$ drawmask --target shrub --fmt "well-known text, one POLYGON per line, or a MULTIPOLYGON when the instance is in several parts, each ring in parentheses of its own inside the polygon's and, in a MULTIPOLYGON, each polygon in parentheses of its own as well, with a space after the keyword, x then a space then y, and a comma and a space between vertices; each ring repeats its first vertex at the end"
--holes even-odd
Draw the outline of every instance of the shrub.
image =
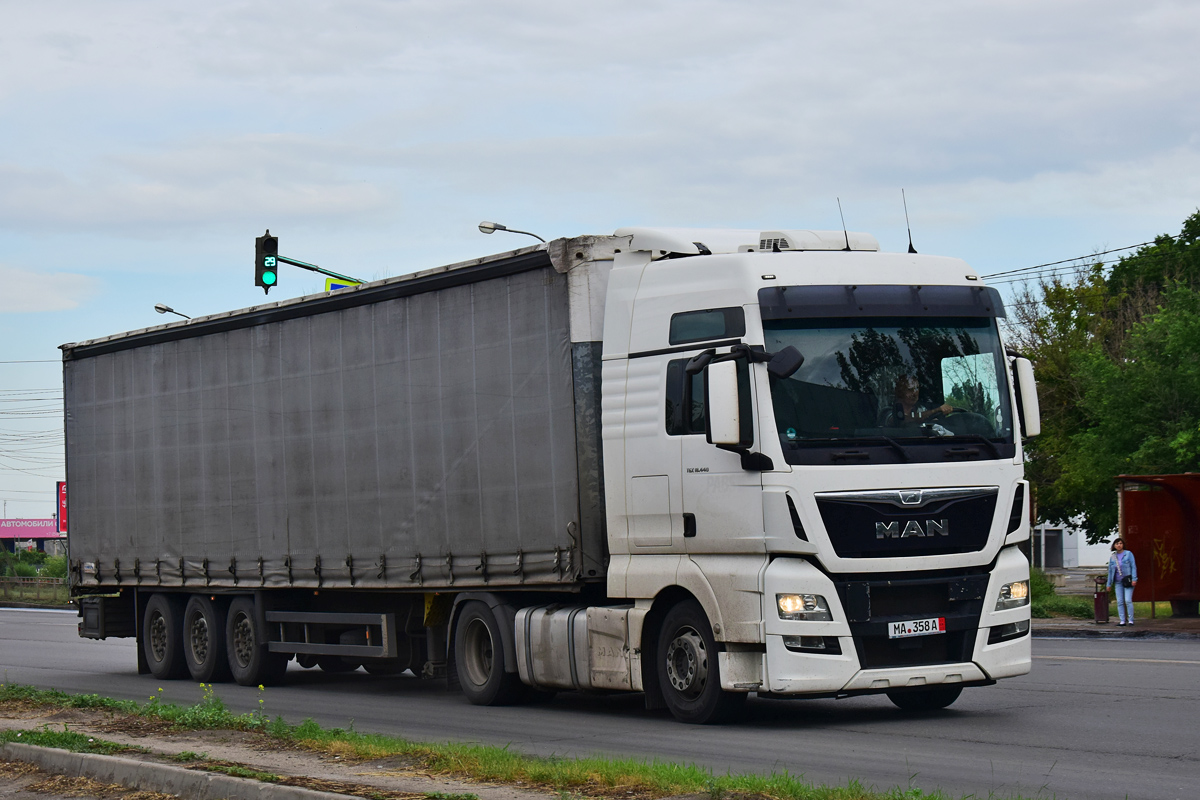
POLYGON ((45 577, 56 578, 66 578, 68 568, 66 555, 60 555, 58 556, 50 556, 45 559, 40 574, 45 577))

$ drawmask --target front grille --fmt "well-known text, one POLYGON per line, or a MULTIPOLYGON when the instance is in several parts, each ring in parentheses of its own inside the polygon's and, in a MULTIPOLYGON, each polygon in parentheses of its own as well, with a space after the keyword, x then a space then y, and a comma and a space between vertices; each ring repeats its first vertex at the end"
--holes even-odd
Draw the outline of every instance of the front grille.
POLYGON ((973 552, 979 551, 986 545, 994 519, 997 502, 997 486, 972 489, 924 490, 926 494, 936 496, 932 501, 909 503, 907 499, 914 495, 920 499, 922 491, 877 491, 857 493, 846 492, 817 494, 815 499, 828 535, 837 555, 844 558, 882 558, 902 556, 921 556, 973 552), (935 499, 940 493, 947 499, 935 499))
POLYGON ((965 572, 892 580, 869 580, 835 581, 851 630, 862 668, 884 668, 970 661, 990 576, 965 572), (888 638, 889 622, 944 616, 946 623, 946 633, 899 639, 888 638))

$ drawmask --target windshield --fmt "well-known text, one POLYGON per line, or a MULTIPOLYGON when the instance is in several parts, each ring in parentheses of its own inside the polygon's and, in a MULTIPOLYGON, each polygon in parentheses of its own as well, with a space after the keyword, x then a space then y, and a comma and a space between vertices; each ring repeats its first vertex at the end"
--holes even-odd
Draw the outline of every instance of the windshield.
POLYGON ((764 321, 766 350, 773 352, 791 344, 806 357, 801 369, 788 379, 772 380, 772 399, 778 432, 785 449, 824 442, 872 438, 905 446, 915 440, 947 442, 969 440, 983 444, 1012 442, 1012 426, 1003 353, 994 319, 987 317, 903 317, 897 318, 793 319, 764 321))

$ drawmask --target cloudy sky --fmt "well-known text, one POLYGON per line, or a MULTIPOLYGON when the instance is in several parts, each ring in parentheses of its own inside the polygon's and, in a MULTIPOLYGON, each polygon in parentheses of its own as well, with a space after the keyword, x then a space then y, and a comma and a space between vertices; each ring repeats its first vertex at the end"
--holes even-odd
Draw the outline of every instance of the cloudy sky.
MULTIPOLYGON (((1195 57, 1200 5, 1193 2, 1030 2, 711 2, 383 1, 151 3, 0 0, 0 363, 0 496, 10 517, 48 516, 61 467, 52 394, 61 384, 57 345, 163 322, 152 308, 159 301, 196 316, 262 302, 252 280, 253 238, 269 226, 284 254, 364 278, 394 275, 527 244, 525 237, 479 235, 476 224, 489 218, 551 238, 639 225, 838 229, 837 196, 851 229, 872 232, 889 251, 907 247, 900 190, 906 190, 916 245, 923 252, 963 257, 984 273, 1038 264, 1173 234, 1200 203, 1200 60, 1195 57)), ((320 291, 318 276, 290 269, 270 300, 320 291)))

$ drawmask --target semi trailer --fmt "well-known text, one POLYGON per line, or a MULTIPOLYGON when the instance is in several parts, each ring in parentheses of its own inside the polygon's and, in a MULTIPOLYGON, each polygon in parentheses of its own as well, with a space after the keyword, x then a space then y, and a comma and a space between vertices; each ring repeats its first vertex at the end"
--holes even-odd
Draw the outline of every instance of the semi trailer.
POLYGON ((874 236, 854 232, 623 228, 610 235, 569 238, 349 288, 63 345, 67 476, 71 487, 69 570, 83 638, 137 637, 138 669, 158 677, 263 684, 284 680, 290 663, 337 673, 358 668, 444 681, 476 704, 505 704, 569 690, 644 692, 646 704, 694 724, 728 719, 748 695, 841 697, 882 692, 906 710, 947 707, 964 689, 1029 672, 1028 496, 1022 442, 1040 429, 1032 365, 1003 344, 1003 299, 960 259, 881 251, 874 236))

